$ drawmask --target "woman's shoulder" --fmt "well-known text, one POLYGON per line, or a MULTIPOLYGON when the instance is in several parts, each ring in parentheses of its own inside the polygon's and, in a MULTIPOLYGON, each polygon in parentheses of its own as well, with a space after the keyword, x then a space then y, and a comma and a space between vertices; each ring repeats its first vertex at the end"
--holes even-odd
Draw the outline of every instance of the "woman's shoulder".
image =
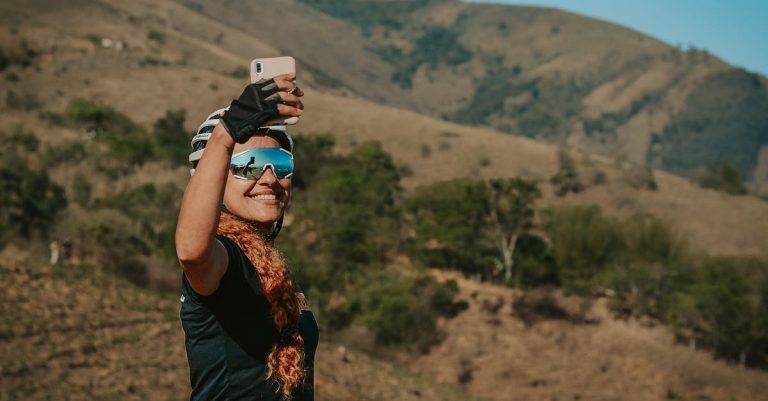
POLYGON ((229 260, 228 265, 228 272, 224 275, 231 280, 246 280, 254 292, 258 294, 263 294, 263 287, 256 271, 244 251, 235 241, 228 237, 221 235, 217 235, 217 239, 225 248, 227 252, 229 260))

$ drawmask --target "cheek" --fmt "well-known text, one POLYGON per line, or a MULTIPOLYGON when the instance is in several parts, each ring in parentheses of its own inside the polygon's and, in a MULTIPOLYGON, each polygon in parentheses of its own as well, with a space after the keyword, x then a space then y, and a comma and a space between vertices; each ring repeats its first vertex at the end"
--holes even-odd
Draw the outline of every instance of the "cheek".
POLYGON ((247 193, 252 185, 252 181, 243 180, 235 178, 229 173, 226 184, 224 194, 224 200, 225 204, 229 202, 235 201, 239 198, 243 198, 243 194, 247 193))

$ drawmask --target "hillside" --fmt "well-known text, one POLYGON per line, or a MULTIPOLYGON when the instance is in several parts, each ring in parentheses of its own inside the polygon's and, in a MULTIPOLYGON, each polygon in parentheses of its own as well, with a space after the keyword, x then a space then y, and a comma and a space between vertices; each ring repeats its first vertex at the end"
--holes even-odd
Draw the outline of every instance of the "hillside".
MULTIPOLYGON (((308 1, 236 2, 76 0, 64 3, 47 0, 8 0, 0 4, 0 46, 11 62, 0 70, 0 132, 4 135, 27 133, 40 141, 37 152, 28 154, 30 171, 45 171, 70 200, 59 224, 42 235, 91 239, 122 259, 136 238, 126 234, 142 230, 129 213, 163 213, 143 219, 173 220, 180 192, 190 175, 181 156, 175 163, 155 158, 135 166, 118 156, 88 151, 101 145, 97 130, 62 121, 76 98, 120 112, 152 134, 153 125, 169 111, 184 111, 186 132, 179 132, 173 142, 185 150, 191 133, 207 113, 229 102, 246 81, 240 70, 254 55, 273 56, 289 53, 297 55, 308 110, 292 133, 310 136, 332 133, 341 153, 369 140, 379 141, 397 163, 405 193, 421 186, 453 178, 523 177, 537 181, 544 195, 535 207, 598 204, 608 215, 624 217, 645 212, 661 218, 688 242, 694 254, 768 257, 768 203, 754 196, 735 196, 701 188, 681 176, 644 168, 652 131, 665 135, 670 124, 668 145, 688 149, 684 128, 719 105, 696 103, 698 114, 683 106, 693 92, 700 101, 702 89, 738 94, 732 112, 749 119, 755 111, 738 104, 761 106, 765 79, 736 70, 700 51, 682 52, 620 27, 552 10, 426 1, 385 14, 371 6, 369 18, 387 17, 393 25, 406 12, 421 23, 390 29, 389 38, 378 21, 367 31, 354 15, 334 13, 308 1), (505 101, 511 111, 521 104, 539 111, 561 106, 533 103, 532 82, 551 99, 564 92, 543 77, 560 74, 568 80, 589 71, 600 72, 582 98, 569 99, 567 128, 586 118, 629 109, 656 84, 669 85, 616 130, 628 151, 621 157, 611 140, 595 141, 580 135, 544 135, 541 141, 521 135, 517 114, 491 113, 475 122, 457 116, 486 78, 486 59, 446 67, 443 60, 424 60, 413 70, 411 88, 392 82, 395 72, 412 71, 378 57, 384 45, 412 46, 431 24, 500 30, 487 19, 498 17, 507 22, 508 39, 473 30, 446 36, 463 42, 477 35, 477 46, 491 52, 514 39, 520 52, 500 57, 511 78, 503 93, 520 86, 526 92, 505 101), (558 170, 558 145, 563 141, 583 148, 571 151, 587 190, 558 198, 549 180, 558 170), (638 52, 647 52, 654 68, 600 71, 600 61, 623 59, 630 66, 638 52), (602 56, 578 51, 578 32, 588 32, 602 56), (526 45, 526 40, 541 40, 575 38, 545 52, 526 45), (78 202, 82 187, 89 187, 88 202, 78 202), (557 30, 543 18, 561 18, 557 30), (663 117, 671 106, 680 120, 663 117), (667 53, 681 65, 664 64, 667 53)), ((470 309, 441 325, 450 333, 430 354, 373 357, 352 348, 338 349, 351 337, 370 339, 370 333, 351 332, 321 343, 317 383, 320 400, 511 399, 663 399, 760 400, 768 378, 764 372, 740 369, 676 344, 667 330, 648 321, 623 321, 612 318, 601 299, 589 312, 600 321, 586 325, 552 318, 527 327, 510 305, 521 293, 437 272, 439 278, 455 278, 470 309)), ((0 253, 0 275, 4 284, 0 352, 3 357, 1 399, 122 399, 185 399, 188 381, 175 293, 149 291, 87 265, 55 270, 29 254, 47 255, 46 242, 37 238, 20 240, 0 253)), ((175 288, 179 276, 173 263, 157 259, 158 287, 175 288)), ((758 170, 768 175, 768 148, 763 148, 758 170)), ((665 161, 677 154, 660 145, 652 149, 665 161)), ((752 146, 747 140, 732 149, 740 155, 752 146)), ((142 137, 127 129, 126 142, 142 137)), ((729 128, 727 117, 712 126, 729 128)))
MULTIPOLYGON (((73 265, 52 267, 17 250, 7 250, 0 255, 0 277, 5 286, 0 298, 0 346, 1 374, 0 400, 47 400, 52 398, 75 400, 188 400, 190 389, 183 334, 178 316, 178 293, 158 293, 138 288, 127 282, 83 266, 73 265)), ((323 341, 318 351, 316 385, 318 399, 331 401, 364 400, 482 400, 468 395, 454 386, 438 385, 428 378, 408 373, 394 365, 323 341)))
POLYGON ((758 167, 760 149, 768 144, 768 82, 765 77, 732 67, 701 49, 673 47, 635 31, 602 21, 552 9, 495 5, 438 0, 403 2, 373 1, 298 0, 286 8, 231 1, 214 4, 193 0, 180 2, 191 9, 274 44, 280 52, 296 54, 304 68, 326 88, 340 86, 370 100, 465 124, 490 126, 501 131, 571 145, 679 173, 725 161, 734 164, 744 179, 751 179, 758 189, 767 178, 758 167))
MULTIPOLYGON (((81 137, 81 133, 38 121, 35 110, 62 111, 72 98, 85 98, 113 107, 147 127, 168 110, 186 109, 190 131, 202 116, 228 102, 242 84, 242 79, 229 76, 236 68, 247 64, 250 54, 278 55, 281 51, 264 43, 261 36, 254 37, 171 2, 162 4, 81 1, 77 7, 46 8, 46 0, 31 1, 19 17, 28 23, 4 22, 6 46, 25 42, 37 52, 35 68, 13 69, 19 81, 8 83, 4 92, 32 98, 35 108, 26 111, 18 105, 1 117, 6 128, 22 123, 45 143, 55 144, 81 137), (125 41, 126 50, 119 51, 92 42, 93 37, 125 41), (152 31, 162 35, 163 41, 148 39, 152 31)), ((565 203, 597 203, 612 213, 627 215, 638 212, 649 212, 670 221, 699 250, 714 255, 767 255, 768 204, 753 197, 735 197, 699 188, 683 178, 656 171, 657 191, 635 189, 629 182, 638 165, 584 153, 577 158, 584 180, 599 172, 606 176, 605 185, 593 185, 585 192, 562 199, 554 197, 546 182, 557 170, 556 147, 488 129, 467 127, 429 118, 413 111, 381 106, 355 96, 321 90, 323 80, 310 72, 302 81, 308 89, 306 115, 293 132, 303 134, 333 133, 342 147, 368 140, 380 140, 396 161, 413 172, 403 180, 406 188, 446 179, 469 176, 496 177, 520 176, 541 181, 546 190, 542 205, 565 203), (429 147, 430 156, 422 156, 422 147, 429 147)), ((123 182, 137 185, 151 176, 162 182, 183 183, 187 172, 182 168, 172 171, 151 164, 123 182)), ((69 185, 76 171, 87 171, 87 164, 57 170, 53 172, 61 184, 69 185)), ((95 192, 105 189, 106 182, 93 175, 95 192)), ((307 27, 299 19, 288 25, 307 27)), ((179 137, 180 146, 185 146, 185 135, 179 137)), ((284 17, 301 18, 301 12, 284 17)), ((290 37, 313 38, 310 34, 290 37)), ((269 12, 281 13, 279 7, 269 12)))
MULTIPOLYGON (((436 272, 440 276, 460 281, 461 297, 469 301, 469 309, 443 325, 451 334, 445 342, 427 355, 400 355, 393 361, 380 360, 330 342, 334 339, 326 337, 318 350, 316 386, 319 400, 486 400, 521 399, 663 400, 667 399, 762 400, 768 373, 741 369, 714 361, 706 354, 675 344, 668 331, 631 321, 613 320, 598 301, 587 315, 596 322, 585 324, 546 319, 528 327, 510 305, 519 293, 436 272)), ((188 400, 188 374, 180 326, 176 293, 155 293, 86 267, 74 265, 54 267, 15 249, 0 253, 0 274, 6 290, 1 293, 0 350, 2 357, 0 397, 5 400, 46 400, 52 397, 76 400, 188 400)))
POLYGON ((428 355, 418 358, 414 365, 417 371, 429 374, 444 383, 457 383, 464 376, 465 387, 469 392, 497 400, 534 400, 569 399, 646 401, 678 399, 689 400, 766 400, 763 389, 768 380, 766 372, 738 370, 675 342, 671 333, 662 326, 655 326, 652 321, 618 320, 611 317, 604 299, 589 302, 556 294, 551 302, 542 302, 554 318, 523 319, 529 312, 514 306, 521 293, 466 280, 443 272, 438 275, 459 280, 462 297, 471 300, 469 309, 454 319, 447 321, 444 326, 452 335, 428 355))

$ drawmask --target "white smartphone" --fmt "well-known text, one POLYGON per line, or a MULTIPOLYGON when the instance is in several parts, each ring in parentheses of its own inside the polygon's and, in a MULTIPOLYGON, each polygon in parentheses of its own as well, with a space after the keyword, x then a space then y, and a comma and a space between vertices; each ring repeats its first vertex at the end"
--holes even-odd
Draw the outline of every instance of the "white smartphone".
MULTIPOLYGON (((250 77, 252 83, 273 78, 279 75, 296 72, 295 58, 288 56, 283 57, 265 58, 257 58, 251 61, 250 68, 250 77)), ((269 121, 264 125, 292 125, 298 123, 299 117, 290 117, 286 118, 282 116, 269 121)))

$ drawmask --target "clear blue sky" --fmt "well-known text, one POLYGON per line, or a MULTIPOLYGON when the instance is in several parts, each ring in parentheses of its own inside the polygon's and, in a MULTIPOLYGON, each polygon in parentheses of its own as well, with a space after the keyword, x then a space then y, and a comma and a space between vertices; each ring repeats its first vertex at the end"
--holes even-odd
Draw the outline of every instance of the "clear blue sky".
POLYGON ((685 49, 690 45, 704 49, 733 65, 768 76, 768 0, 647 0, 643 1, 617 0, 529 0, 525 1, 511 0, 495 0, 486 2, 552 7, 617 23, 650 35, 672 45, 681 44, 685 49))

